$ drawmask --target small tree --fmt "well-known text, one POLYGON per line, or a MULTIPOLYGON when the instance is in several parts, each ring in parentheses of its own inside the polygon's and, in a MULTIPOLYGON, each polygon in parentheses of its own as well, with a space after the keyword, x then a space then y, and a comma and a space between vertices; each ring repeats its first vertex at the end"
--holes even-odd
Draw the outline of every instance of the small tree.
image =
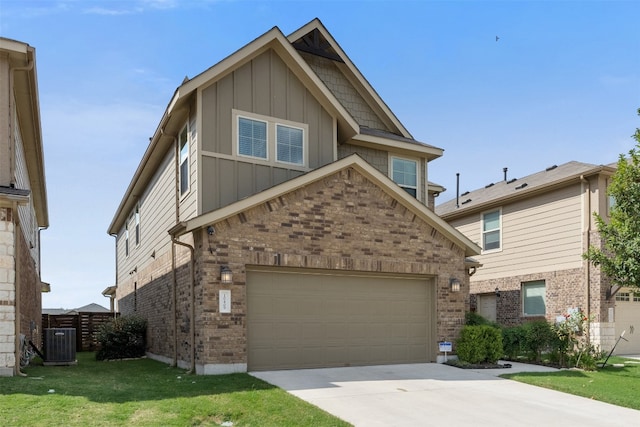
POLYGON ((603 248, 591 246, 583 256, 595 265, 600 267, 602 272, 616 285, 640 288, 640 132, 638 127, 633 137, 636 141, 636 147, 629 151, 629 158, 621 154, 617 164, 617 170, 612 177, 611 183, 608 188, 608 195, 614 199, 615 203, 610 209, 610 219, 607 224, 600 215, 594 213, 595 220, 603 243, 603 248))

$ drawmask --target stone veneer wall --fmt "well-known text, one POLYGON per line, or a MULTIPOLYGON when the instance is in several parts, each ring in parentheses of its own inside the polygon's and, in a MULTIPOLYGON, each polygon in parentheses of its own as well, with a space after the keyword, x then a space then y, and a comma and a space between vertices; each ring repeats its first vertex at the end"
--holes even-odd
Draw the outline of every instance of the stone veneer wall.
POLYGON ((16 364, 15 355, 15 280, 14 245, 14 227, 12 219, 12 210, 8 208, 0 208, 0 376, 13 376, 16 364))
POLYGON ((464 290, 468 288, 463 249, 455 245, 353 169, 346 169, 331 176, 215 224, 215 235, 209 236, 205 230, 194 233, 197 257, 196 298, 198 302, 196 320, 197 365, 200 373, 224 372, 224 366, 246 366, 247 358, 246 324, 246 265, 279 265, 283 267, 330 269, 336 271, 385 272, 435 277, 437 302, 436 335, 438 340, 453 340, 458 337, 468 307, 466 294, 449 292, 449 277, 457 277, 462 281, 464 290), (219 289, 231 289, 233 311, 229 314, 219 314, 219 289), (220 285, 219 274, 221 265, 228 265, 234 273, 233 285, 220 285))

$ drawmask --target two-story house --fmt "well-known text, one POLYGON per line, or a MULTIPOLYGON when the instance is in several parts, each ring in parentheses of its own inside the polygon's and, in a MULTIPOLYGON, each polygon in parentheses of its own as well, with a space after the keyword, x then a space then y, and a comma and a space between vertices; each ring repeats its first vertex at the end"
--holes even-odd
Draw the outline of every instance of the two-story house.
POLYGON ((48 227, 48 214, 36 69, 34 48, 25 43, 0 37, 0 376, 13 376, 20 372, 20 334, 38 344, 41 337, 41 292, 48 291, 48 285, 41 282, 40 267, 40 229, 48 227))
POLYGON ((455 339, 463 325, 468 302, 468 257, 479 253, 479 247, 433 213, 433 193, 441 188, 428 183, 428 163, 442 155, 442 149, 415 140, 350 60, 317 18, 287 37, 275 27, 194 78, 186 79, 176 90, 107 231, 115 237, 117 256, 117 283, 107 291, 115 295, 120 313, 141 315, 148 320, 148 355, 205 374, 254 370, 437 361, 438 341, 455 339))
POLYGON ((483 266, 471 279, 471 309, 490 319, 504 325, 514 325, 537 319, 545 319, 552 322, 572 309, 580 308, 593 319, 591 326, 591 340, 605 351, 610 350, 624 329, 628 341, 621 341, 616 351, 621 354, 640 352, 640 339, 633 329, 640 324, 640 296, 611 286, 605 276, 582 256, 589 246, 601 246, 593 212, 607 219, 610 201, 606 191, 608 183, 615 170, 615 164, 604 166, 574 162, 558 165, 522 178, 508 179, 506 169, 503 180, 463 194, 436 207, 436 213, 483 248, 482 253, 476 258, 483 266))

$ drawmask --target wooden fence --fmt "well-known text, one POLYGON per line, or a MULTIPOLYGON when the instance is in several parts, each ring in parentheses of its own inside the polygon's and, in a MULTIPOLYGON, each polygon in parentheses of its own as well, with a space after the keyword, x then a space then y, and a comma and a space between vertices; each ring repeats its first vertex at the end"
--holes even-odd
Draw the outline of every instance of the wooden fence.
POLYGON ((47 314, 42 315, 42 329, 55 328, 76 328, 76 351, 95 351, 99 349, 99 344, 96 339, 96 333, 101 325, 111 321, 118 313, 100 313, 82 312, 78 314, 51 315, 47 314))

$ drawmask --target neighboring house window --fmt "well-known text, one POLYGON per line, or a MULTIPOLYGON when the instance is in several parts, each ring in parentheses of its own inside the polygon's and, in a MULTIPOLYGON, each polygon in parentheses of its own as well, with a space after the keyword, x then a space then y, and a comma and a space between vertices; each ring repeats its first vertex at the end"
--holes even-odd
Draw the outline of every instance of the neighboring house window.
POLYGON ((545 299, 546 291, 546 287, 544 279, 539 281, 535 281, 522 283, 523 314, 525 316, 544 316, 546 313, 545 299))
POLYGON ((137 246, 140 242, 140 221, 139 206, 136 206, 135 215, 135 242, 137 246))
POLYGON ((180 150, 179 154, 180 180, 180 194, 183 195, 188 191, 189 187, 189 150, 188 135, 187 126, 185 126, 179 136, 179 144, 180 150))
POLYGON ((489 251, 501 249, 501 210, 497 210, 492 212, 482 213, 482 247, 483 251, 489 251))
POLYGON ((267 122, 242 117, 238 117, 238 154, 245 156, 254 157, 262 159, 267 159, 267 122))
POLYGON ((276 155, 277 161, 301 165, 304 163, 304 152, 303 129, 277 124, 276 127, 276 155))
POLYGON ((416 161, 394 157, 391 158, 391 169, 392 167, 391 175, 394 182, 395 182, 409 194, 417 198, 418 190, 418 169, 416 161))
POLYGON ((615 300, 618 301, 626 302, 630 301, 630 293, 628 292, 618 292, 616 295, 615 300))

